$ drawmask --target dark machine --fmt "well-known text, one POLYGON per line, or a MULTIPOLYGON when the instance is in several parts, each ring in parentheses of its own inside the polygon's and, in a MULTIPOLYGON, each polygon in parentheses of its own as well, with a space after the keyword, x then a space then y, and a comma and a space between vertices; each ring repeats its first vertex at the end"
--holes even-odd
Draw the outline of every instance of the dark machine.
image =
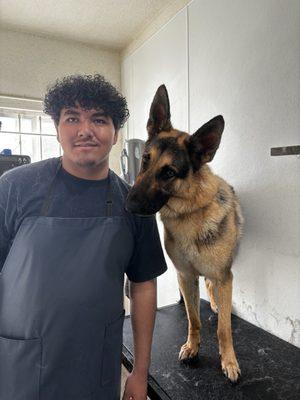
POLYGON ((6 171, 25 164, 29 164, 31 161, 30 157, 25 155, 12 155, 10 151, 11 150, 4 149, 0 154, 0 176, 6 171))

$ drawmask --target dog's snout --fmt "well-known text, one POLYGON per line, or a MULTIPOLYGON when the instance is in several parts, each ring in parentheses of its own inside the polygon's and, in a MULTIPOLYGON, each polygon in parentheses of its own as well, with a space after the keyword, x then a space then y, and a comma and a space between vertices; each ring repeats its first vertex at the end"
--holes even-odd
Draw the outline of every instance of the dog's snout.
POLYGON ((132 188, 127 197, 125 206, 127 211, 128 211, 135 214, 141 214, 142 212, 143 207, 142 206, 143 202, 141 198, 139 198, 139 197, 135 190, 132 188))
POLYGON ((129 196, 126 201, 126 210, 132 213, 139 213, 140 209, 140 206, 138 201, 132 197, 129 196))
POLYGON ((144 215, 150 215, 154 214, 160 210, 162 206, 166 203, 168 197, 159 192, 152 193, 146 190, 137 190, 134 186, 129 193, 126 202, 126 207, 127 211, 135 214, 144 215))

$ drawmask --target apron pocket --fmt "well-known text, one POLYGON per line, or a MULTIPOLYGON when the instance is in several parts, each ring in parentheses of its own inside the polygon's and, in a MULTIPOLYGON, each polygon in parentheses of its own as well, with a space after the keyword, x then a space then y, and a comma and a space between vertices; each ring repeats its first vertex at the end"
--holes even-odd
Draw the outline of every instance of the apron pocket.
POLYGON ((102 386, 108 385, 114 382, 118 383, 120 379, 121 373, 121 366, 122 344, 123 325, 124 319, 124 311, 121 316, 116 320, 106 326, 105 330, 105 334, 103 348, 102 364, 101 381, 102 386))
POLYGON ((0 336, 0 400, 39 400, 39 384, 41 357, 41 341, 39 338, 22 340, 5 338, 0 336))

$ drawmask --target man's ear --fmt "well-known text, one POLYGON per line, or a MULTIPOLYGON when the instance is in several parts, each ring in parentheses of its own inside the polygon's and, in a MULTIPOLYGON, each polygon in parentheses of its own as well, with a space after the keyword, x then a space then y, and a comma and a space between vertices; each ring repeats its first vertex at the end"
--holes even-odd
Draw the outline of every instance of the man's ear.
POLYGON ((119 133, 119 130, 116 130, 114 136, 113 144, 114 146, 117 142, 119 133))
POLYGON ((167 90, 165 85, 161 85, 157 90, 151 105, 148 122, 147 123, 147 128, 149 139, 151 139, 162 131, 171 131, 172 127, 170 119, 170 106, 168 94, 167 90))
POLYGON ((203 164, 212 161, 221 141, 222 132, 223 132, 225 123, 223 117, 219 115, 209 121, 200 128, 188 139, 187 144, 191 161, 192 162, 194 171, 198 170, 203 164))
POLYGON ((54 126, 55 124, 56 133, 56 137, 58 142, 60 143, 60 140, 58 130, 58 125, 55 121, 54 126))

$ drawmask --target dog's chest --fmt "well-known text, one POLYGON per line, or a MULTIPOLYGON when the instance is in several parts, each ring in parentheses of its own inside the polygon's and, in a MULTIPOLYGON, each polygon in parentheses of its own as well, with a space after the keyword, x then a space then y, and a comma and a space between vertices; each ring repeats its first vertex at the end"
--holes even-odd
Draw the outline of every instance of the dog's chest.
POLYGON ((205 222, 200 217, 195 220, 191 220, 188 224, 186 221, 163 219, 162 220, 164 224, 166 234, 165 241, 166 249, 170 257, 174 263, 177 269, 185 268, 189 265, 196 269, 199 274, 206 276, 210 275, 209 271, 211 268, 210 266, 214 263, 213 256, 214 256, 207 247, 198 246, 199 231, 201 233, 205 228, 205 222))

